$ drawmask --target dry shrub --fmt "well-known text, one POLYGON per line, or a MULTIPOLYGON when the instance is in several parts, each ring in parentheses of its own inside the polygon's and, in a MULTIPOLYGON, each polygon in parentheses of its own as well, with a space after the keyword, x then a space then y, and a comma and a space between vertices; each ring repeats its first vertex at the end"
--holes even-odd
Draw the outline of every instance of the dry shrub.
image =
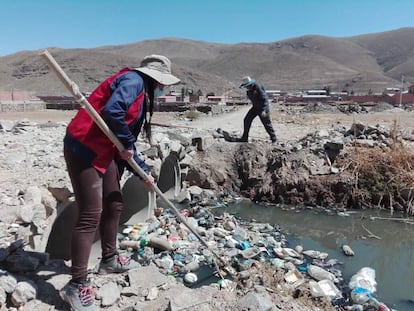
POLYGON ((186 111, 185 113, 185 117, 191 120, 195 120, 199 118, 200 116, 200 112, 198 112, 195 108, 191 107, 190 110, 186 111))
POLYGON ((347 169, 354 176, 355 184, 352 195, 352 201, 358 207, 366 207, 371 208, 376 207, 380 208, 384 207, 392 209, 404 210, 413 213, 413 205, 409 198, 403 198, 400 192, 404 189, 409 189, 414 187, 414 154, 399 142, 396 136, 393 136, 393 142, 390 148, 383 148, 377 147, 371 148, 357 147, 355 146, 351 155, 351 161, 347 160, 347 169))

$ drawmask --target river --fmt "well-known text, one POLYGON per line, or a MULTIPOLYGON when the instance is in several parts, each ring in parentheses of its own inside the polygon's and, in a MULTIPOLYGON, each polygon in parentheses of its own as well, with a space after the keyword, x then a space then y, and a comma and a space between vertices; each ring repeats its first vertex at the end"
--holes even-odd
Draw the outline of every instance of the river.
POLYGON ((397 220, 383 220, 374 217, 387 218, 397 218, 406 216, 393 214, 388 211, 359 210, 343 214, 316 208, 306 208, 300 209, 258 205, 250 202, 242 201, 221 209, 222 212, 228 212, 246 221, 254 220, 279 226, 289 242, 288 246, 293 248, 299 244, 303 246, 305 250, 310 249, 322 251, 329 253, 327 260, 333 258, 337 259, 344 264, 337 267, 343 272, 344 279, 347 284, 353 274, 363 267, 370 267, 374 269, 376 274, 377 290, 374 295, 377 299, 386 303, 389 307, 399 311, 414 311, 414 240, 413 235, 414 225, 397 220), (341 248, 343 244, 347 244, 355 251, 355 256, 348 256, 344 255, 341 248))

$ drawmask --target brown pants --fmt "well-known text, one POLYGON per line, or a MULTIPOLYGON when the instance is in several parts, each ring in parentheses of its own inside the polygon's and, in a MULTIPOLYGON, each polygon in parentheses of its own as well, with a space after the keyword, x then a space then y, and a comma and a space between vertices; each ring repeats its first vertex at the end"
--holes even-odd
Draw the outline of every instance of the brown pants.
POLYGON ((111 162, 104 175, 100 173, 89 164, 85 164, 84 160, 64 148, 64 154, 68 172, 72 183, 74 193, 79 212, 78 220, 72 235, 71 248, 71 256, 72 264, 71 268, 72 280, 77 281, 82 281, 87 279, 87 268, 92 245, 97 232, 98 226, 101 240, 102 256, 105 260, 116 254, 117 238, 120 217, 123 206, 122 196, 119 183, 120 175, 115 161, 111 162))

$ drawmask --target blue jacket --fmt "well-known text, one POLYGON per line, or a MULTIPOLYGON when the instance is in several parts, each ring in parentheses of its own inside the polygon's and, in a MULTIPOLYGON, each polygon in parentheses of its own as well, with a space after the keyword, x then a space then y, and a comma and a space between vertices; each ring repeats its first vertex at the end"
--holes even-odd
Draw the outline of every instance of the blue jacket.
MULTIPOLYGON (((91 94, 88 99, 89 103, 103 119, 114 134, 126 149, 134 151, 134 159, 143 170, 148 174, 148 169, 144 162, 139 158, 134 145, 140 132, 145 116, 145 97, 144 82, 141 76, 135 71, 125 68, 103 81, 91 94)), ((68 125, 66 131, 64 142, 69 149, 74 153, 82 157, 100 172, 104 173, 109 164, 112 160, 121 161, 118 151, 116 147, 94 122, 85 109, 81 108, 68 125)))

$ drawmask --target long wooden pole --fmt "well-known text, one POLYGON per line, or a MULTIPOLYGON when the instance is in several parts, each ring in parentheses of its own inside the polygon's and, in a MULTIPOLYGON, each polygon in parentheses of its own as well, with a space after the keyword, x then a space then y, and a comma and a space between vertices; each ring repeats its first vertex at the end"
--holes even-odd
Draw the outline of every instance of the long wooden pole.
MULTIPOLYGON (((104 121, 80 91, 78 86, 69 78, 60 66, 46 49, 41 55, 56 74, 59 79, 88 113, 93 120, 102 131, 111 141, 121 153, 124 149, 122 144, 109 128, 104 121)), ((165 195, 161 191, 156 184, 152 183, 150 187, 158 196, 162 198, 165 203, 174 211, 178 219, 199 239, 201 243, 209 249, 212 253, 217 258, 225 265, 225 261, 215 252, 194 228, 190 226, 171 201, 167 199, 165 195)), ((133 158, 126 160, 131 167, 143 180, 148 181, 148 176, 145 172, 136 162, 133 158)))

